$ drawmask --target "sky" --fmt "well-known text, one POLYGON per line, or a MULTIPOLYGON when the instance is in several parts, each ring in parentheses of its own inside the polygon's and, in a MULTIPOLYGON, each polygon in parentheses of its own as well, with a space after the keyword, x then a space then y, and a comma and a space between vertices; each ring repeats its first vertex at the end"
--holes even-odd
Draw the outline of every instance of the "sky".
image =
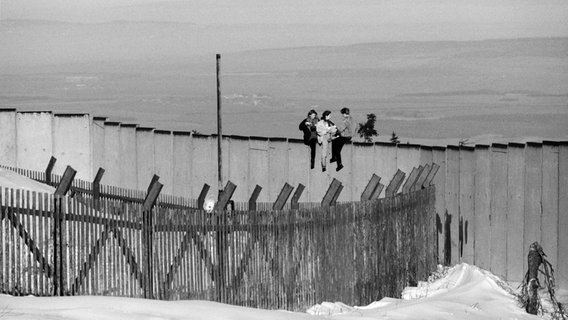
MULTIPOLYGON (((376 34, 378 40, 459 40, 470 40, 500 37, 509 38, 563 36, 568 35, 568 1, 562 0, 430 0, 289 0, 285 1, 269 0, 196 0, 188 1, 154 0, 0 0, 0 14, 2 19, 36 19, 86 23, 98 23, 118 20, 183 22, 201 25, 236 25, 247 24, 278 25, 327 25, 337 27, 369 26, 368 32, 376 34)), ((342 35, 349 43, 349 35, 342 35)), ((355 28, 356 32, 361 32, 361 28, 355 28)))

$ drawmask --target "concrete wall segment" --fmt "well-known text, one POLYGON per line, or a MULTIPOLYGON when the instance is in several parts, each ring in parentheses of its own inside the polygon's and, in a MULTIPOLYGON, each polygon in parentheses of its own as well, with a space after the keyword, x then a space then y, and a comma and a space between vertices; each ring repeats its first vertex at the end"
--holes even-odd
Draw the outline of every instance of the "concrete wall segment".
POLYGON ((57 160, 52 173, 62 175, 68 165, 74 168, 77 172, 75 178, 83 180, 90 181, 94 178, 92 169, 93 165, 92 142, 92 120, 88 114, 55 114, 53 117, 53 155, 57 160))
POLYGON ((13 167, 17 167, 17 160, 16 119, 16 109, 0 109, 0 150, 4 151, 0 155, 0 164, 13 167))
POLYGON ((137 189, 138 185, 137 153, 136 132, 136 125, 130 124, 120 124, 120 161, 119 163, 121 174, 122 187, 129 189, 137 189))
POLYGON ((53 116, 51 112, 17 112, 16 129, 17 161, 17 167, 27 169, 41 171, 45 171, 48 163, 53 153, 53 116))

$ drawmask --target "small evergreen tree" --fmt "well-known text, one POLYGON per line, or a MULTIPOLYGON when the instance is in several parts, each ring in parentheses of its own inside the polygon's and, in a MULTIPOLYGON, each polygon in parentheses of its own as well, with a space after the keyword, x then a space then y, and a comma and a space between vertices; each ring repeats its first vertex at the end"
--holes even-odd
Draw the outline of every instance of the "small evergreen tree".
POLYGON ((375 127, 376 118, 375 114, 370 113, 372 114, 367 114, 367 122, 365 123, 359 123, 359 127, 358 132, 359 136, 364 138, 365 142, 372 142, 372 137, 374 136, 378 136, 378 132, 375 130, 374 125, 375 127))
POLYGON ((395 144, 399 144, 400 142, 399 138, 393 130, 390 140, 390 142, 395 144))

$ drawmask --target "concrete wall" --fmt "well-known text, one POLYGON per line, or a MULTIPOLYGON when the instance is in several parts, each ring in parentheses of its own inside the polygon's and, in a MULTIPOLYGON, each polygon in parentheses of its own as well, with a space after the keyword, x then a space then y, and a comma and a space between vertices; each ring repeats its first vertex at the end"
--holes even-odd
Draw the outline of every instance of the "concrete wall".
POLYGON ((0 164, 8 166, 17 167, 17 157, 16 128, 16 109, 0 109, 0 150, 4 150, 0 154, 0 164))
MULTIPOLYGON (((93 143, 92 142, 92 118, 87 114, 55 114, 53 118, 53 155, 57 160, 53 172, 62 176, 67 166, 71 166, 77 171, 76 178, 83 180, 90 181, 94 178, 92 169, 93 165, 92 152, 93 143)), ((47 165, 48 164, 44 164, 44 169, 47 165)))
POLYGON ((52 116, 52 112, 18 112, 16 119, 16 127, 17 167, 33 170, 41 171, 45 171, 50 159, 53 154, 53 141, 52 116))
POLYGON ((48 112, 17 112, 11 109, 0 110, 0 145, 7 150, 0 158, 3 165, 15 165, 21 168, 44 171, 52 154, 58 158, 57 171, 62 171, 66 165, 72 165, 83 179, 91 180, 99 167, 106 169, 102 184, 146 190, 153 174, 158 174, 164 186, 163 193, 196 199, 205 183, 210 186, 209 195, 215 197, 230 179, 237 187, 232 200, 247 202, 257 184, 263 188, 257 201, 274 202, 285 182, 296 188, 301 182, 306 188, 300 198, 300 202, 320 202, 334 177, 343 183, 343 190, 338 201, 357 201, 373 173, 381 177, 383 185, 388 185, 398 168, 409 175, 414 167, 433 162, 441 166, 434 180, 436 187, 436 215, 439 262, 454 264, 461 262, 472 263, 513 281, 520 281, 526 270, 526 258, 530 244, 535 241, 542 244, 549 259, 557 268, 557 282, 564 288, 568 287, 568 238, 564 230, 568 229, 568 143, 545 141, 541 143, 477 145, 473 147, 434 147, 403 144, 373 143, 354 143, 345 145, 342 155, 345 168, 337 173, 334 164, 329 164, 327 172, 322 172, 320 163, 321 149, 317 149, 316 167, 310 170, 309 149, 300 139, 229 136, 222 137, 223 169, 222 186, 218 186, 217 137, 183 132, 169 132, 105 121, 105 118, 91 118, 87 115, 53 115, 48 112))

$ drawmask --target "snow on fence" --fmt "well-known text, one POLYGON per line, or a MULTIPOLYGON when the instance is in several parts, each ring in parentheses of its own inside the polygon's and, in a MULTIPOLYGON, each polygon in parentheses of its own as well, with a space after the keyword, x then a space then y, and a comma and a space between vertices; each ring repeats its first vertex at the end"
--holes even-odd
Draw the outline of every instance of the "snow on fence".
POLYGON ((215 211, 211 213, 179 207, 154 206, 152 199, 143 203, 101 197, 96 205, 79 197, 52 195, 12 189, 0 189, 2 217, 0 228, 1 292, 17 295, 108 295, 165 299, 203 299, 258 308, 300 310, 323 301, 342 301, 351 305, 364 305, 385 296, 399 296, 404 287, 426 278, 436 265, 437 255, 434 220, 435 186, 427 185, 423 188, 408 188, 406 193, 396 194, 388 198, 299 209, 252 211, 215 211))

